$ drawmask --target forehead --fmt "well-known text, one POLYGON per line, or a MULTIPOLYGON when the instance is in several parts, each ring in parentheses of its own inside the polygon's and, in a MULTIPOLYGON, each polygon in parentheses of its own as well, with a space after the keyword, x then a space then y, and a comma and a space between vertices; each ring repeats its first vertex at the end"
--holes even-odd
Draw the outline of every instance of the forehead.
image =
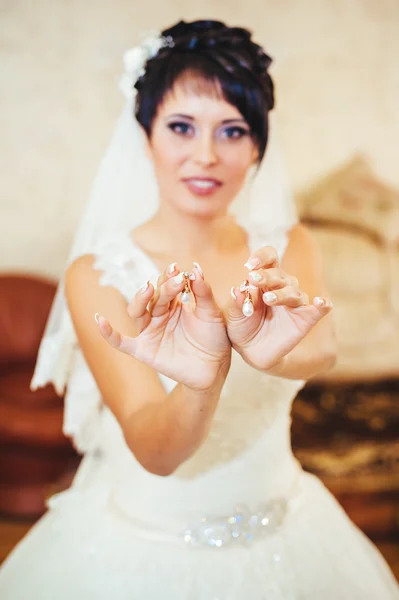
POLYGON ((216 121, 221 121, 227 119, 243 119, 242 115, 236 107, 225 100, 220 86, 217 81, 209 81, 199 76, 186 76, 178 80, 170 91, 166 94, 157 114, 165 116, 169 114, 185 114, 197 119, 205 118, 216 121))

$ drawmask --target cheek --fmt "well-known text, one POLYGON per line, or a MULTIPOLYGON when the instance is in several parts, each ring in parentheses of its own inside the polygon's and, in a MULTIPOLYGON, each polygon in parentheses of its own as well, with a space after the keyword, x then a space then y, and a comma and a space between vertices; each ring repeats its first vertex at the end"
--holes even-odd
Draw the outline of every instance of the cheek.
POLYGON ((185 145, 180 142, 180 140, 171 138, 167 131, 160 134, 159 132, 153 139, 152 150, 152 159, 155 170, 160 176, 167 177, 171 177, 176 169, 187 159, 187 149, 185 145))
POLYGON ((231 147, 224 152, 224 162, 226 169, 228 169, 230 173, 231 179, 238 182, 242 180, 253 163, 253 151, 251 146, 245 144, 239 145, 235 148, 231 147))

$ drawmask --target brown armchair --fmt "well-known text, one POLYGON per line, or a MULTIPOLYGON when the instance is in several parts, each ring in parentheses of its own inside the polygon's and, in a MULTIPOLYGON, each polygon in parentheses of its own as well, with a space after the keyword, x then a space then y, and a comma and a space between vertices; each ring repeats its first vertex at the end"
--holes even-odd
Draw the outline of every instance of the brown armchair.
POLYGON ((28 388, 32 377, 39 345, 56 288, 54 283, 34 276, 3 273, 0 277, 0 486, 0 513, 18 517, 37 517, 45 511, 45 498, 54 491, 65 486, 77 466, 79 458, 62 432, 63 401, 50 385, 33 392, 28 388))

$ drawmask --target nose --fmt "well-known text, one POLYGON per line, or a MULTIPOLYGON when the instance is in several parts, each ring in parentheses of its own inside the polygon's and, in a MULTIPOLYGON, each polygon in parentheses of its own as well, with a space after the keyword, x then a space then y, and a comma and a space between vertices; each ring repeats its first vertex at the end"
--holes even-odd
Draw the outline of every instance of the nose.
POLYGON ((196 163, 202 166, 209 166, 214 165, 217 161, 217 155, 215 145, 215 141, 211 133, 205 132, 196 138, 193 158, 196 163))

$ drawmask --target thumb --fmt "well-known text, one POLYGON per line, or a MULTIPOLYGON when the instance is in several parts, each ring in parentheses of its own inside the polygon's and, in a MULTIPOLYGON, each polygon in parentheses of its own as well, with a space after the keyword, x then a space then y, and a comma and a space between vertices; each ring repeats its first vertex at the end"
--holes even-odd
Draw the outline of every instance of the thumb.
POLYGON ((246 320, 245 314, 244 316, 243 312, 243 306, 245 299, 245 294, 238 288, 232 287, 230 291, 230 300, 228 305, 227 310, 228 321, 235 323, 246 320))
POLYGON ((210 285, 204 278, 202 270, 196 263, 193 272, 196 278, 191 283, 191 288, 195 298, 195 306, 194 313, 200 318, 209 319, 210 316, 218 317, 222 314, 217 304, 210 285))

